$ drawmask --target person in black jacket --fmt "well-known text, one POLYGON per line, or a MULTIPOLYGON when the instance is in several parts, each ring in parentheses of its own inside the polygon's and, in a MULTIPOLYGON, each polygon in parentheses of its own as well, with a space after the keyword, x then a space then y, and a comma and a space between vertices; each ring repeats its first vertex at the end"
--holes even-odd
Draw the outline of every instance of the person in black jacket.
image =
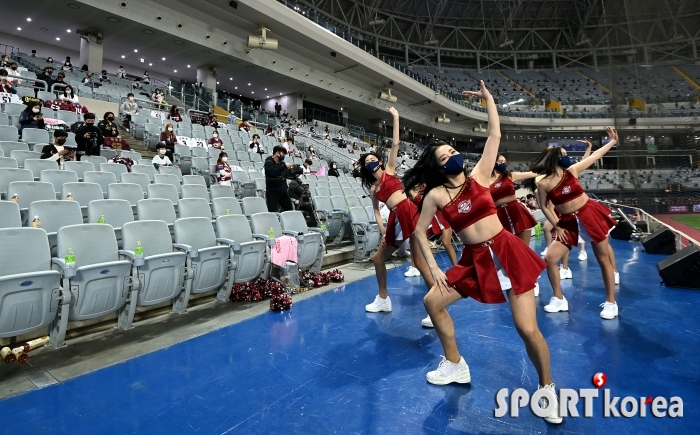
POLYGON ((286 178, 287 168, 292 166, 291 163, 284 164, 284 159, 287 153, 285 148, 278 145, 273 148, 273 155, 267 157, 264 163, 264 167, 266 183, 266 199, 267 207, 269 212, 277 212, 278 206, 282 207, 283 211, 293 210, 292 202, 288 192, 288 188, 286 178))
POLYGON ((64 147, 68 135, 65 130, 58 129, 54 131, 54 143, 46 145, 42 148, 40 159, 52 160, 57 162, 58 169, 63 169, 63 163, 66 161, 75 159, 75 151, 72 149, 68 149, 64 147))
POLYGON ((94 113, 86 113, 84 116, 84 123, 75 130, 76 135, 75 139, 78 145, 78 156, 85 155, 100 155, 100 149, 104 141, 101 129, 95 124, 96 117, 94 113))

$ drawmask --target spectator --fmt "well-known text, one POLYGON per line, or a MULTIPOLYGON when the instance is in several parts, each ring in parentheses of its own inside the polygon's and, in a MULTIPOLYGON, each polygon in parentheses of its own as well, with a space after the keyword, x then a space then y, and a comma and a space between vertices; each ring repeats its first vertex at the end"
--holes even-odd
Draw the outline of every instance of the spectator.
POLYGON ((60 100, 65 102, 66 103, 75 104, 79 104, 79 100, 78 96, 74 93, 73 88, 69 85, 64 88, 63 94, 59 94, 59 98, 60 100))
POLYGON ((46 61, 48 63, 53 64, 54 62, 51 56, 49 56, 46 61))
MULTIPOLYGON (((265 154, 265 151, 263 147, 259 142, 259 135, 255 134, 254 134, 249 144, 249 152, 257 153, 261 155, 265 154)), ((286 149, 285 152, 286 154, 286 149)))
POLYGON ((217 120, 216 115, 213 114, 215 113, 209 113, 208 116, 207 120, 206 125, 211 126, 215 128, 219 128, 219 124, 217 120))
MULTIPOLYGON (((11 74, 15 75, 19 75, 18 66, 17 62, 11 61, 9 65, 9 69, 8 73, 11 74)), ((22 83, 22 80, 21 80, 17 78, 11 78, 11 82, 12 81, 14 86, 16 86, 22 83)))
POLYGON ((126 78, 126 74, 124 69, 123 66, 119 66, 119 67, 116 71, 116 76, 119 78, 124 79, 126 78))
POLYGON ((228 115, 227 122, 230 124, 235 124, 235 121, 240 118, 238 118, 235 113, 235 111, 234 109, 230 110, 229 117, 228 115))
POLYGON ((43 117, 41 113, 41 104, 37 102, 28 104, 24 111, 22 111, 19 119, 20 127, 19 132, 21 137, 23 130, 32 128, 35 129, 44 129, 45 125, 43 117))
POLYGON ((54 131, 54 140, 53 144, 48 144, 43 147, 41 153, 41 159, 52 160, 57 162, 59 169, 63 169, 63 163, 68 160, 74 160, 76 151, 64 148, 65 143, 68 135, 66 131, 61 129, 59 129, 54 131))
POLYGON ((5 93, 16 94, 17 92, 12 83, 9 79, 8 75, 8 71, 5 69, 0 69, 0 92, 5 93))
POLYGON ((159 108, 164 105, 168 104, 164 102, 165 98, 163 91, 161 89, 157 88, 152 95, 151 98, 152 101, 159 104, 158 108, 159 108))
MULTIPOLYGON (((57 78, 54 82, 54 85, 58 84, 61 85, 65 86, 69 85, 65 82, 65 73, 62 71, 61 71, 57 74, 57 78)), ((61 87, 56 87, 56 90, 59 91, 63 88, 61 87)))
POLYGON ((34 58, 37 57, 36 54, 36 50, 31 50, 31 54, 30 56, 34 58))
POLYGON ((335 162, 331 162, 330 168, 328 172, 328 176, 340 177, 339 176, 339 172, 337 168, 337 163, 335 162))
POLYGON ((145 71, 142 77, 141 82, 146 85, 149 85, 150 83, 150 77, 148 71, 145 71))
POLYGON ((247 120, 244 120, 240 123, 238 127, 239 131, 244 131, 249 132, 251 128, 251 127, 247 120))
POLYGON ((113 112, 105 112, 103 119, 98 125, 104 137, 109 137, 111 138, 119 136, 117 125, 118 124, 114 123, 115 117, 113 112))
POLYGON ((168 115, 168 119, 174 122, 182 122, 182 117, 178 110, 178 109, 177 105, 173 105, 170 110, 169 114, 168 115))
MULTIPOLYGON (((298 204, 301 200, 304 195, 304 190, 302 186, 302 182, 300 177, 301 173, 297 172, 294 177, 290 179, 288 190, 288 194, 292 200, 293 200, 298 204)), ((299 172, 299 168, 295 166, 295 167, 291 168, 290 172, 295 169, 299 172)))
POLYGON ((134 102, 134 94, 130 92, 127 96, 127 100, 121 105, 120 110, 124 117, 124 126, 128 132, 130 127, 130 123, 132 116, 138 113, 139 108, 136 102, 134 102))
POLYGON ((89 68, 87 64, 85 64, 81 67, 80 71, 84 72, 88 72, 89 70, 89 68))
POLYGON ((103 83, 111 84, 111 81, 107 75, 107 71, 106 70, 102 70, 101 73, 101 75, 99 79, 100 82, 103 83))
POLYGON ((353 165, 353 169, 352 174, 353 178, 357 178, 361 177, 360 167, 358 162, 354 162, 353 165))
POLYGON ((81 126, 77 128, 75 138, 78 145, 77 152, 77 156, 86 155, 91 155, 100 156, 100 149, 104 142, 102 132, 99 127, 95 125, 95 121, 96 117, 94 113, 86 113, 84 116, 84 122, 81 126))
POLYGON ((302 166, 303 174, 309 174, 311 173, 311 169, 310 169, 313 163, 311 159, 306 159, 303 164, 302 166))
POLYGON ((73 66, 71 62, 70 57, 67 56, 62 67, 62 70, 65 71, 73 71, 73 66))
POLYGON ((287 168, 293 166, 289 163, 284 163, 286 152, 285 148, 281 146, 275 146, 273 149, 273 155, 267 157, 264 163, 264 170, 266 182, 266 199, 267 207, 269 212, 277 212, 278 207, 281 207, 283 211, 289 211, 294 209, 288 191, 286 179, 287 168))
MULTIPOLYGON (((50 91, 51 87, 53 84, 52 74, 53 68, 49 66, 45 67, 42 73, 37 76, 37 79, 46 82, 47 90, 48 91, 50 91)), ((37 86, 43 86, 43 84, 38 82, 34 85, 37 86)))
POLYGON ((314 147, 312 146, 314 145, 310 145, 308 148, 307 155, 308 158, 313 159, 318 159, 318 155, 317 155, 314 147))
POLYGON ((272 137, 276 136, 275 135, 274 131, 271 125, 268 125, 266 129, 264 134, 267 136, 272 137))
POLYGON ((164 145, 166 149, 166 154, 170 159, 174 152, 174 146, 177 142, 177 138, 174 131, 173 124, 167 123, 164 130, 160 136, 160 143, 164 145))
POLYGON ((166 154, 167 150, 164 143, 157 143, 157 154, 153 157, 152 162, 157 171, 161 166, 173 166, 173 165, 170 159, 166 154))
POLYGON ((3 54, 0 58, 0 68, 9 68, 10 64, 10 60, 8 55, 7 54, 3 54))
POLYGON ((221 152, 218 157, 217 163, 215 168, 217 180, 219 184, 224 185, 230 186, 232 177, 232 169, 228 162, 228 156, 226 152, 221 152))
POLYGON ((216 130, 212 133, 212 137, 209 139, 208 144, 210 147, 219 149, 223 149, 224 145, 223 141, 219 138, 219 134, 216 130))
POLYGON ((85 77, 84 77, 82 81, 83 85, 93 87, 95 86, 95 83, 93 81, 93 75, 91 72, 87 72, 85 77))

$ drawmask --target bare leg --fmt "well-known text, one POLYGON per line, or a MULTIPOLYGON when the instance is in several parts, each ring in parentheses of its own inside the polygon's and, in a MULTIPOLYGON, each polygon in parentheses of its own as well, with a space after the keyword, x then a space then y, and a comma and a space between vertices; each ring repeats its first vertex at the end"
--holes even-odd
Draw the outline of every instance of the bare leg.
POLYGON ((600 265, 604 283, 606 288, 607 298, 607 302, 615 303, 614 267, 610 260, 610 254, 611 250, 609 242, 607 239, 599 243, 593 245, 593 251, 600 265))
POLYGON ((564 298, 561 289, 560 274, 558 266, 558 262, 566 255, 568 256, 568 247, 557 241, 553 241, 549 248, 545 258, 547 265, 547 273, 554 292, 554 296, 560 299, 564 298))
POLYGON ((418 240, 414 237, 410 237, 410 244, 412 260, 415 268, 419 270, 425 282, 428 289, 432 288, 434 285, 434 280, 430 271, 427 263, 418 245, 418 240))
POLYGON ((562 260, 562 268, 568 270, 569 268, 569 256, 570 252, 568 249, 565 254, 563 256, 561 262, 562 260))
POLYGON ((614 251, 610 243, 608 238, 607 241, 609 248, 609 260, 612 266, 614 271, 618 271, 619 272, 616 266, 616 261, 614 251))
POLYGON ((457 264, 456 252, 452 244, 452 238, 453 230, 450 228, 446 228, 442 230, 441 237, 443 246, 453 266, 457 264))
POLYGON ((545 239, 545 248, 546 248, 550 245, 551 245, 553 238, 551 232, 553 228, 552 224, 548 221, 544 223, 543 230, 543 231, 545 239))
POLYGON ((395 247, 382 243, 375 254, 373 258, 379 290, 379 295, 381 299, 386 299, 388 295, 387 290, 387 275, 386 262, 391 255, 396 251, 395 247))
POLYGON ((445 358, 452 363, 458 363, 461 357, 456 343, 454 325, 452 320, 446 309, 446 307, 463 298, 456 290, 452 289, 443 295, 437 287, 433 287, 424 298, 424 304, 434 326, 443 347, 445 354, 445 358))
POLYGON ((527 230, 520 232, 522 233, 517 234, 517 237, 521 239, 525 244, 529 246, 530 241, 531 237, 531 230, 529 229, 527 230))
POLYGON ((538 373, 540 385, 548 385, 552 383, 550 363, 550 351, 546 341, 538 327, 536 315, 536 304, 533 290, 516 296, 512 289, 508 291, 508 297, 510 302, 514 323, 517 331, 525 345, 527 353, 538 373))

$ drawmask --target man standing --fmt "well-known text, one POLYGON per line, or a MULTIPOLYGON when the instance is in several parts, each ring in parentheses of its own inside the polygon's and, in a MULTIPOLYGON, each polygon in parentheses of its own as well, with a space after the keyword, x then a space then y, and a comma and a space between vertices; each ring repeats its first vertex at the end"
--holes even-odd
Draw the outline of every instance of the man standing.
POLYGON ((264 168, 266 183, 266 199, 267 207, 269 212, 277 212, 278 206, 282 207, 283 211, 293 210, 292 202, 288 192, 288 188, 285 175, 288 167, 293 166, 289 163, 285 164, 284 160, 287 153, 285 148, 278 145, 273 148, 273 155, 267 157, 264 163, 264 168))
POLYGON ((104 138, 101 130, 95 123, 96 117, 94 113, 86 113, 84 116, 84 121, 83 125, 79 126, 75 132, 75 139, 78 146, 78 155, 94 155, 99 156, 101 147, 104 142, 104 138))

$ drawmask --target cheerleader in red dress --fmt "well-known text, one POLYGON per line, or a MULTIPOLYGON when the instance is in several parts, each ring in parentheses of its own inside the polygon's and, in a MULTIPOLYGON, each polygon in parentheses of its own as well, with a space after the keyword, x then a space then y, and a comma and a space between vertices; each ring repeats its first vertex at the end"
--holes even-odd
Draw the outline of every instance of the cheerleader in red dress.
POLYGON ((362 155, 358 161, 361 169, 361 181, 365 189, 369 191, 373 206, 376 219, 382 234, 382 243, 373 258, 379 289, 378 294, 371 304, 366 305, 366 312, 388 312, 392 310, 391 302, 387 290, 387 281, 386 262, 389 258, 400 246, 405 239, 410 239, 412 257, 415 265, 425 280, 428 288, 432 287, 433 282, 426 263, 417 246, 413 236, 418 216, 417 207, 408 198, 404 192, 403 184, 396 174, 396 165, 400 141, 399 118, 398 111, 392 107, 387 110, 393 115, 393 142, 390 154, 386 166, 383 166, 382 158, 376 153, 372 152, 362 155), (391 210, 385 230, 379 209, 379 202, 383 202, 391 210))
POLYGON ((438 141, 425 150, 413 168, 403 178, 407 189, 426 183, 425 194, 419 208, 421 213, 415 233, 435 283, 424 299, 424 304, 431 318, 446 355, 435 370, 426 374, 428 382, 439 385, 452 383, 469 383, 471 379, 469 368, 457 348, 454 325, 446 307, 465 297, 471 297, 483 303, 501 303, 509 301, 516 330, 524 341, 527 353, 538 373, 540 386, 554 410, 544 419, 550 423, 558 424, 562 422, 551 376, 549 347, 537 325, 535 297, 532 290, 545 264, 523 241, 504 229, 497 215, 497 210, 489 191, 490 177, 497 154, 501 136, 496 104, 481 80, 479 92, 465 92, 466 95, 487 101, 488 135, 482 157, 468 176, 464 171, 462 156, 448 144, 438 141), (449 223, 465 246, 458 265, 443 273, 438 266, 428 244, 426 233, 437 210, 442 210, 445 221, 449 223))
POLYGON ((545 205, 550 200, 560 217, 545 206, 542 210, 554 229, 554 240, 548 249, 546 256, 548 275, 555 294, 544 308, 548 312, 568 311, 568 303, 561 290, 558 262, 577 243, 579 234, 583 240, 592 244, 594 253, 600 265, 607 294, 607 300, 601 305, 602 309, 600 316, 604 319, 612 319, 618 316, 618 308, 615 298, 615 290, 616 276, 614 255, 607 236, 617 223, 610 217, 611 211, 600 203, 589 198, 585 193, 578 179, 579 174, 605 155, 617 142, 617 132, 608 126, 607 131, 611 141, 580 162, 573 164, 565 149, 558 147, 551 147, 543 151, 530 166, 531 171, 544 175, 542 179, 538 181, 536 191, 538 202, 545 205))
POLYGON ((512 172, 508 170, 506 160, 503 155, 499 155, 491 175, 489 189, 493 200, 497 208, 497 214, 501 223, 506 230, 512 233, 529 245, 532 228, 536 226, 537 222, 525 205, 518 200, 516 193, 514 182, 535 178, 538 174, 531 172, 512 172))

